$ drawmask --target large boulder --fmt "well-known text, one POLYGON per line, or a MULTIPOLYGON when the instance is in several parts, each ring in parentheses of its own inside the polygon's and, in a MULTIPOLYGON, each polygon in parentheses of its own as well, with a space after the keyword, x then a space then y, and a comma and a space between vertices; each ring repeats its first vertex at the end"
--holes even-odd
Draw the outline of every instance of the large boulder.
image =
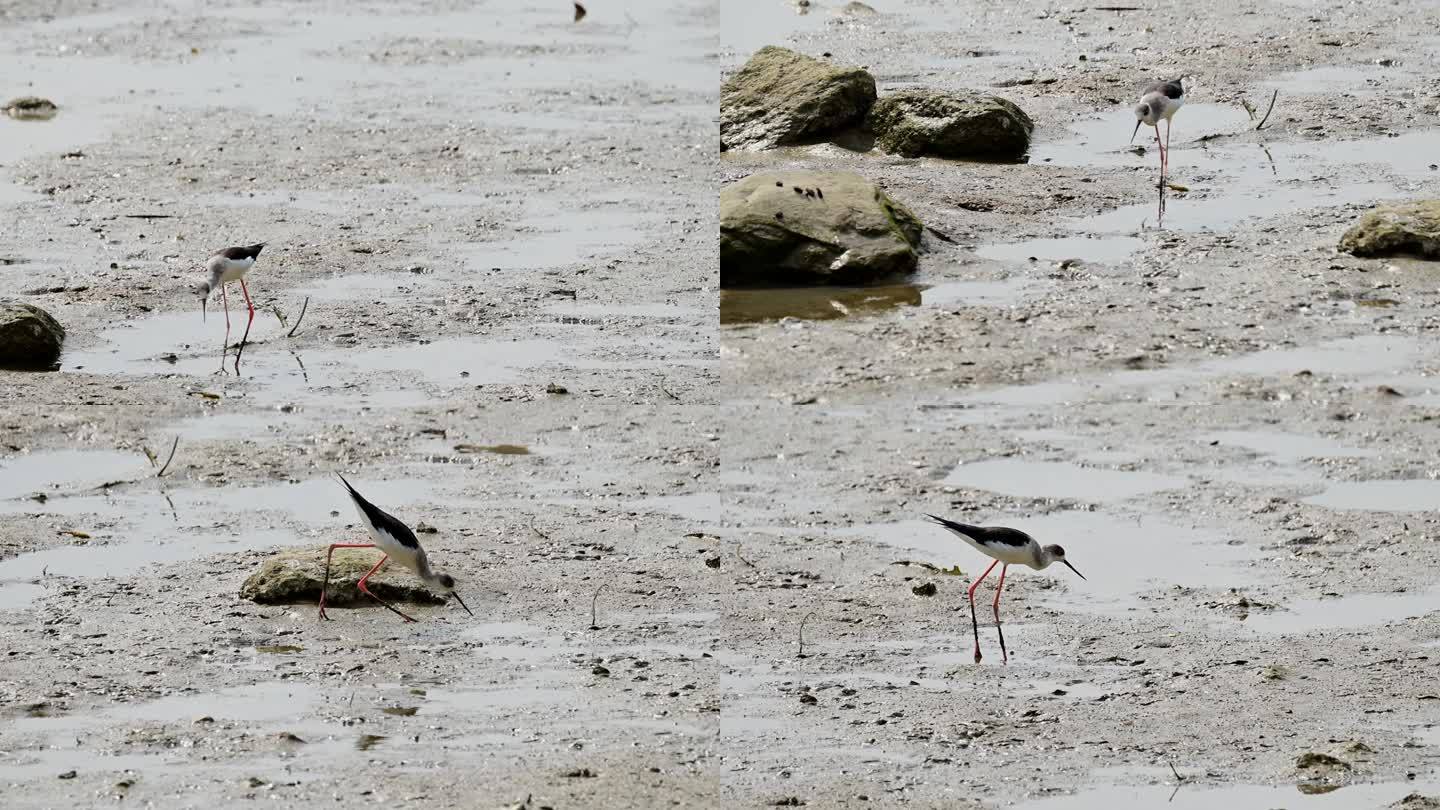
POLYGON ((756 52, 743 67, 722 85, 720 105, 721 149, 757 150, 814 140, 828 133, 859 125, 876 98, 875 81, 869 73, 857 67, 838 67, 781 47, 767 46, 756 52))
POLYGON ((0 368, 23 369, 40 369, 53 368, 59 359, 66 331, 48 312, 35 306, 8 299, 0 301, 0 368))
POLYGON ((1428 259, 1440 259, 1440 200, 1421 200, 1378 206, 1367 213, 1342 236, 1339 246, 1341 250, 1361 257, 1416 256, 1428 259))
POLYGON ((884 151, 908 157, 927 155, 945 158, 1014 159, 1021 157, 1028 149, 1033 123, 1026 113, 1006 99, 968 91, 951 92, 919 89, 911 89, 884 96, 871 107, 865 125, 876 137, 876 145, 884 151))
MULTIPOLYGON (((264 604, 318 603, 325 572, 326 545, 320 547, 282 551, 271 557, 243 583, 240 593, 241 598, 264 604)), ((359 579, 379 561, 381 553, 374 549, 334 549, 330 565, 327 606, 379 606, 360 592, 357 586, 359 579)), ((373 594, 385 600, 432 604, 442 604, 444 599, 428 590, 414 574, 390 562, 366 582, 373 594)))
POLYGON ((859 284, 915 269, 922 225, 915 216, 871 182, 858 175, 844 172, 789 171, 755 174, 722 189, 720 196, 721 253, 721 285, 728 286, 794 284, 859 284))

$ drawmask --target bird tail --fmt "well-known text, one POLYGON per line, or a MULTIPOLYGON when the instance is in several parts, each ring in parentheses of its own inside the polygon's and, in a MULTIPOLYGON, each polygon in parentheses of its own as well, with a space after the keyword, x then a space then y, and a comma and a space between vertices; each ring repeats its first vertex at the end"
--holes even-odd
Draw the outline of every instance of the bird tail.
POLYGON ((363 500, 363 498, 358 492, 341 474, 337 472, 336 475, 348 491, 351 496, 358 499, 363 500))
POLYGON ((926 516, 936 523, 953 532, 973 537, 977 536, 980 532, 980 527, 956 522, 927 513, 926 516))

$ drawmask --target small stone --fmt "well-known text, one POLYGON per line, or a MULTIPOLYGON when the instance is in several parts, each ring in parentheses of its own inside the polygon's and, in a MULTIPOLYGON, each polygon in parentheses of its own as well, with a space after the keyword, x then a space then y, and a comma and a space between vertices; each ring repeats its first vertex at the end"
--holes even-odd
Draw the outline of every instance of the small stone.
POLYGON ((76 778, 77 774, 76 770, 69 770, 58 775, 58 778, 64 780, 72 779, 76 778))

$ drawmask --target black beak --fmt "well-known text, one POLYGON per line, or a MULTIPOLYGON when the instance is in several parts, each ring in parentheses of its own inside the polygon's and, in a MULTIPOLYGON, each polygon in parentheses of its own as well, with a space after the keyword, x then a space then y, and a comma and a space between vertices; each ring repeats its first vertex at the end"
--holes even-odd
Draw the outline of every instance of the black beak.
POLYGON ((207 322, 208 296, 202 298, 202 322, 207 322))
POLYGON ((1061 562, 1071 569, 1078 576, 1083 580, 1087 579, 1067 561, 1062 559, 1061 562))
POLYGON ((1132 132, 1132 136, 1130 141, 1133 145, 1133 140, 1138 131, 1142 121, 1137 119, 1137 122, 1135 128, 1132 132))
POLYGON ((467 614, 474 615, 463 601, 457 592, 451 594, 457 602, 466 610, 467 614))

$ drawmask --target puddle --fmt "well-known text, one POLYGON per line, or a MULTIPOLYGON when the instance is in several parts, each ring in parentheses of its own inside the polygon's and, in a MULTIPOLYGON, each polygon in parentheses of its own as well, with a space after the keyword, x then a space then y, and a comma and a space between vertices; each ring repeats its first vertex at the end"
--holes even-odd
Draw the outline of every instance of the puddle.
POLYGON ((922 303, 928 306, 940 306, 957 305, 1003 307, 1018 305, 1038 286, 1035 282, 1024 278, 1013 278, 1002 281, 972 281, 944 282, 928 287, 921 287, 922 303))
POLYGON ((151 565, 185 561, 217 553, 264 549, 296 544, 300 541, 293 533, 279 530, 247 531, 235 534, 171 530, 146 537, 141 531, 119 533, 144 537, 142 542, 89 543, 82 545, 66 545, 25 553, 0 561, 0 580, 9 584, 40 578, 47 572, 56 576, 90 578, 130 575, 151 565))
POLYGON ((1041 498, 1061 498, 1095 502, 1114 502, 1160 491, 1188 486, 1190 482, 1187 478, 1137 471, 1124 471, 1086 467, 1064 462, 1027 461, 1016 459, 995 459, 958 465, 944 480, 945 485, 966 487, 1013 496, 1041 498))
POLYGON ((793 0, 736 0, 721 6, 720 21, 720 44, 725 50, 746 56, 767 45, 780 45, 797 35, 818 32, 824 28, 834 9, 843 4, 843 0, 828 0, 823 4, 817 0, 806 6, 800 6, 793 0))
POLYGON ((1214 787, 1183 785, 1177 790, 1173 782, 1142 786, 1109 786, 1085 789, 1073 795, 1037 799, 1013 805, 1014 810, 1152 810, 1163 807, 1169 810, 1211 810, 1221 807, 1231 810, 1276 810, 1281 807, 1301 810, 1353 810, 1360 807, 1373 808, 1397 806, 1400 800, 1414 792, 1430 794, 1440 790, 1440 783, 1408 782, 1399 783, 1351 784, 1329 793, 1310 794, 1293 785, 1279 786, 1241 785, 1214 787))
POLYGON ((1435 510, 1440 502, 1440 480, 1412 479, 1343 482, 1331 484, 1323 493, 1302 499, 1304 503, 1339 510, 1354 510, 1392 512, 1430 512, 1435 510))
POLYGON ((976 253, 982 257, 1002 261, 1039 261, 1056 262, 1077 259, 1086 263, 1109 264, 1121 262, 1143 246, 1143 242, 1139 238, 1127 237, 1098 238, 1078 236, 1061 238, 1037 239, 1015 243, 983 246, 977 248, 976 253))
POLYGON ((1275 611, 1251 612, 1243 622, 1244 626, 1266 633, 1298 634, 1316 630, 1343 630, 1402 623, 1440 611, 1440 587, 1427 591, 1400 593, 1368 593, 1293 602, 1282 605, 1275 611))
MULTIPOLYGON (((1148 139, 1144 130, 1135 133, 1133 144, 1147 147, 1148 154, 1142 157, 1131 153, 1130 135, 1134 130, 1136 120, 1128 103, 1104 115, 1083 120, 1070 128, 1069 136, 1061 140, 1037 143, 1030 148, 1030 163, 1072 166, 1138 166, 1156 163, 1158 170, 1158 153, 1153 148, 1154 130, 1150 129, 1148 139)), ((1239 106, 1188 101, 1174 120, 1175 130, 1171 137, 1171 147, 1177 159, 1187 151, 1200 148, 1196 140, 1204 136, 1241 131, 1253 125, 1247 112, 1239 106)))
MULTIPOLYGON (((353 389, 367 371, 400 375, 454 388, 485 384, 506 384, 521 381, 524 371, 560 361, 575 350, 553 341, 539 339, 486 341, 467 337, 372 348, 339 348, 293 352, 263 343, 271 340, 283 346, 285 329, 271 316, 258 313, 251 336, 257 343, 246 348, 240 367, 243 380, 258 384, 256 396, 267 401, 286 401, 308 394, 320 397, 353 389)), ((203 378, 202 388, 223 390, 228 374, 212 384, 219 362, 219 344, 224 335, 223 321, 202 322, 197 313, 170 313, 131 321, 101 334, 105 348, 67 352, 62 360, 62 370, 106 374, 175 373, 203 378)), ((232 341, 243 332, 243 319, 239 331, 232 330, 232 341)), ((233 350, 227 362, 233 371, 233 350)))
POLYGON ((642 511, 646 510, 666 512, 688 519, 706 523, 714 522, 733 514, 734 508, 728 508, 722 512, 719 492, 653 497, 625 502, 625 507, 642 511))
POLYGON ((661 221, 654 214, 639 210, 581 210, 521 218, 517 237, 503 241, 462 244, 458 246, 467 264, 478 270, 502 270, 559 267, 606 256, 639 244, 645 239, 640 224, 661 221))
MULTIPOLYGON (((1324 66, 1284 73, 1261 82, 1262 86, 1268 89, 1281 91, 1277 107, 1282 103, 1286 95, 1326 93, 1362 89, 1369 85, 1374 89, 1385 75, 1385 70, 1378 66, 1370 65, 1365 67, 1343 66, 1324 66)), ((1268 107, 1269 99, 1260 99, 1268 107)), ((1257 112, 1263 115, 1263 108, 1257 112)))
POLYGON ((784 318, 796 318, 804 320, 828 320, 886 311, 904 306, 919 306, 922 301, 922 289, 914 283, 865 287, 833 287, 829 286, 794 288, 730 289, 720 291, 720 324, 727 325, 777 321, 784 318))
POLYGON ((1162 400, 1172 399, 1180 387, 1227 375, 1291 376, 1303 370, 1318 374, 1341 376, 1363 375, 1367 381, 1383 381, 1434 354, 1427 346, 1411 338, 1385 335, 1374 335, 1334 340, 1310 346, 1268 349, 1204 362, 1193 366, 1117 372, 1094 375, 1085 382, 1058 381, 1003 387, 966 394, 957 400, 962 403, 991 404, 1035 408, 1070 404, 1111 394, 1162 400))
MULTIPOLYGON (((1165 227, 1187 230, 1226 229, 1249 219, 1285 215, 1300 210, 1360 203, 1391 197, 1413 187, 1416 179, 1426 177, 1440 147, 1440 131, 1420 131, 1394 137, 1380 137, 1345 141, 1317 140, 1265 145, 1196 140, 1210 134, 1241 132, 1251 127, 1249 115, 1239 107, 1190 102, 1176 119, 1176 134, 1172 137, 1171 178, 1191 191, 1168 195, 1165 227)), ((1135 144, 1147 146, 1144 154, 1135 154, 1123 141, 1134 127, 1134 116, 1125 108, 1078 124, 1066 140, 1035 145, 1030 161, 1061 165, 1136 169, 1136 183, 1152 184, 1158 157, 1152 140, 1137 136, 1135 144)), ((1071 228, 1088 233, 1132 233, 1156 221, 1155 203, 1150 200, 1070 222, 1071 228)))
POLYGON ((1365 458, 1379 455, 1377 451, 1349 447, 1327 438, 1278 432, 1253 430, 1234 430, 1207 434, 1201 440, 1207 442, 1218 442, 1220 446, 1235 446, 1245 448, 1280 461, 1295 462, 1311 458, 1365 458))
POLYGON ((454 452, 464 454, 487 453, 501 455, 530 455, 531 451, 525 446, 509 444, 485 445, 463 444, 453 446, 454 452))
POLYGON ((12 720, 12 728, 19 732, 70 731, 87 728, 176 723, 189 724, 202 717, 210 717, 216 722, 231 722, 249 724, 299 720, 322 700, 319 690, 297 683, 268 682, 205 693, 177 695, 104 709, 99 712, 12 720))
POLYGON ((84 450, 75 449, 38 452, 22 455, 0 458, 0 501, 42 493, 53 495, 56 491, 79 490, 143 473, 150 469, 148 460, 141 453, 106 450, 84 450))
MULTIPOLYGON (((1197 528, 1191 528, 1152 516, 1068 511, 1035 517, 987 516, 984 523, 1009 526, 1029 533, 1044 545, 1059 544, 1065 547, 1069 561, 1089 579, 1083 581, 1062 565, 1053 565, 1041 572, 1016 566, 1011 575, 1046 577, 1063 581, 1064 591, 1048 592, 1044 599, 1086 612, 1131 613, 1138 607, 1133 595, 1172 585, 1200 588, 1228 587, 1255 580, 1243 564, 1252 558, 1244 546, 1230 545, 1225 537, 1197 528), (1150 554, 1159 538, 1165 543, 1165 554, 1150 554)), ((878 542, 902 550, 895 558, 922 561, 945 568, 958 564, 965 575, 954 580, 969 584, 991 561, 945 530, 924 518, 856 527, 837 534, 878 542)), ((930 576, 924 569, 911 567, 902 570, 930 576)), ((939 580, 950 581, 947 575, 934 575, 939 580)))
POLYGON ((45 594, 46 590, 43 585, 21 582, 10 582, 0 581, 0 611, 23 610, 45 594))

